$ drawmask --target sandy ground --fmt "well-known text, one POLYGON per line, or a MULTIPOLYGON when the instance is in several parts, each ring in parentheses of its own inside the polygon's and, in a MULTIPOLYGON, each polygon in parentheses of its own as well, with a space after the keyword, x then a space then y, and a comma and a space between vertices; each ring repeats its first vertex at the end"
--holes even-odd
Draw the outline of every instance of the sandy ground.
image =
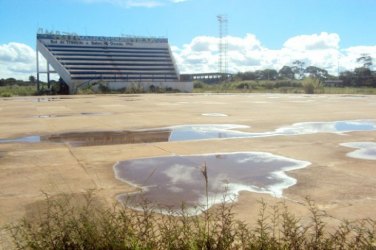
MULTIPOLYGON (((236 217, 252 222, 259 207, 257 200, 263 199, 270 204, 284 200, 291 210, 299 215, 307 216, 307 211, 302 204, 307 195, 329 214, 338 218, 354 219, 367 217, 376 218, 376 161, 355 159, 345 156, 354 149, 340 146, 341 143, 362 141, 376 142, 376 131, 339 134, 326 133, 306 135, 243 139, 214 140, 82 147, 71 147, 65 144, 41 143, 12 143, 0 144, 0 226, 14 221, 22 217, 33 204, 44 199, 43 191, 52 195, 62 193, 79 193, 89 189, 96 189, 98 196, 110 204, 114 203, 117 194, 132 190, 130 186, 115 179, 112 167, 117 161, 144 157, 225 152, 252 151, 261 151, 312 162, 308 168, 288 172, 289 175, 297 179, 297 184, 284 191, 284 199, 277 199, 265 194, 242 192, 235 207, 236 217)), ((148 95, 108 95, 96 96, 38 97, 0 98, 0 139, 76 131, 107 131, 161 127, 186 124, 238 124, 251 126, 245 131, 254 132, 268 131, 298 122, 331 121, 361 119, 376 119, 376 96, 330 95, 228 94, 184 94, 148 95), (227 117, 202 116, 201 113, 225 113, 227 117), (81 113, 98 113, 89 115, 81 115, 81 113)))

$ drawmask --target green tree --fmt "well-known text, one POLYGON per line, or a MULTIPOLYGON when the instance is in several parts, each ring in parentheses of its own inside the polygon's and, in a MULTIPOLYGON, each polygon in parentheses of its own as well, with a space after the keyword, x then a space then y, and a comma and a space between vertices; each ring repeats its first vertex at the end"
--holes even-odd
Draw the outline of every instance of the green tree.
POLYGON ((371 69, 371 68, 373 64, 373 59, 370 55, 366 54, 361 54, 361 55, 357 60, 358 63, 362 63, 363 67, 363 68, 370 69, 371 69))
POLYGON ((279 70, 278 75, 278 77, 282 79, 289 79, 293 80, 295 79, 295 75, 293 70, 292 67, 288 66, 284 66, 279 70))
POLYGON ((295 60, 293 63, 294 66, 292 67, 294 74, 298 75, 300 80, 304 78, 305 66, 305 62, 299 60, 295 60))
POLYGON ((278 72, 276 70, 272 69, 264 69, 262 72, 262 76, 263 80, 276 80, 277 76, 278 76, 278 72))
POLYGON ((30 75, 29 78, 29 82, 33 84, 36 82, 36 78, 32 75, 30 75))
POLYGON ((312 77, 321 80, 321 81, 327 79, 329 76, 328 71, 315 66, 310 66, 305 69, 305 73, 308 73, 310 77, 312 77))

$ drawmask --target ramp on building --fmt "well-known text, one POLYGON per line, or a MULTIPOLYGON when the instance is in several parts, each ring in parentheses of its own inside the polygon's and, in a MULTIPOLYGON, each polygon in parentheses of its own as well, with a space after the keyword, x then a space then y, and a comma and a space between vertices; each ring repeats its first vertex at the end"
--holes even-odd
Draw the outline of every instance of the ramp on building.
POLYGON ((39 83, 41 73, 47 73, 47 81, 49 81, 51 72, 56 72, 66 84, 69 88, 69 93, 75 93, 78 88, 98 83, 102 84, 111 89, 115 89, 137 87, 146 90, 153 88, 166 88, 177 89, 181 91, 188 92, 192 91, 193 86, 191 82, 180 82, 178 70, 173 58, 167 38, 127 37, 112 37, 44 34, 37 34, 37 79, 39 83), (42 72, 39 69, 39 52, 47 61, 47 72, 42 72))

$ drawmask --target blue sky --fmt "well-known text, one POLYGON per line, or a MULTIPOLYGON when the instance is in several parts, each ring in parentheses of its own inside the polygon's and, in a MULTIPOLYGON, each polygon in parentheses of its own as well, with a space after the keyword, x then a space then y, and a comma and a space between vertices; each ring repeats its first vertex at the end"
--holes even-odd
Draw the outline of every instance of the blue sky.
MULTIPOLYGON (((335 49, 338 54, 333 51, 324 55, 333 59, 330 64, 325 65, 330 71, 334 71, 340 57, 343 70, 356 66, 349 62, 355 58, 347 58, 350 54, 349 49, 354 57, 361 53, 373 54, 376 46, 376 0, 0 0, 0 79, 11 72, 5 69, 7 63, 6 58, 20 61, 9 50, 18 50, 18 46, 25 45, 19 50, 31 52, 35 45, 35 35, 39 27, 50 31, 73 32, 84 35, 118 36, 122 34, 146 36, 159 36, 168 37, 183 71, 215 70, 216 49, 207 43, 217 44, 218 26, 216 15, 225 13, 228 17, 228 34, 237 48, 229 52, 229 60, 234 59, 232 71, 252 70, 264 67, 278 68, 294 59, 306 60, 308 64, 319 63, 301 51, 290 60, 271 58, 266 61, 260 58, 285 56, 290 53, 281 53, 290 39, 300 38, 309 43, 311 35, 316 40, 317 46, 324 44, 323 49, 335 49), (246 58, 237 58, 236 52, 246 49, 246 58), (211 59, 203 60, 197 52, 211 59), (202 50, 203 46, 208 48, 207 52, 202 50), (258 53, 267 50, 267 54, 258 53)), ((31 64, 28 73, 33 73, 31 64)), ((302 42, 294 41, 297 46, 302 42)), ((295 46, 291 43, 289 49, 295 46)))

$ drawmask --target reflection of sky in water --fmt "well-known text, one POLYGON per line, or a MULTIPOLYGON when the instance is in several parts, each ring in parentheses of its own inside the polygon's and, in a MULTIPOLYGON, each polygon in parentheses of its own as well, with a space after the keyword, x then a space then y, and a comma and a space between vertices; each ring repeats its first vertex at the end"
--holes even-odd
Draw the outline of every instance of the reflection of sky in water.
POLYGON ((227 117, 228 115, 221 113, 203 113, 202 116, 217 117, 227 117))
MULTIPOLYGON (((257 133, 244 132, 236 129, 247 129, 249 126, 228 124, 215 124, 193 125, 184 125, 148 130, 120 131, 118 135, 125 133, 145 133, 143 140, 132 142, 133 143, 143 143, 169 141, 181 141, 213 139, 251 138, 260 137, 280 136, 299 135, 319 133, 341 133, 359 131, 369 131, 376 130, 376 124, 374 121, 364 120, 354 120, 352 121, 318 122, 310 122, 298 123, 288 126, 279 128, 273 131, 257 133), (158 140, 147 140, 148 134, 149 132, 151 136, 159 131, 169 131, 171 136, 158 140)), ((0 143, 19 142, 41 142, 38 135, 12 139, 0 139, 0 143)), ((79 134, 83 141, 87 141, 95 132, 83 132, 79 134)), ((128 144, 130 141, 125 140, 121 143, 116 144, 128 144)), ((103 134, 114 133, 111 131, 104 131, 103 134)), ((48 141, 48 136, 44 136, 45 140, 42 141, 48 141)))
POLYGON ((198 140, 205 139, 226 138, 233 138, 246 137, 250 133, 233 130, 233 129, 248 128, 248 126, 234 125, 183 125, 179 126, 171 127, 171 132, 170 136, 169 141, 177 141, 198 140))
POLYGON ((193 140, 212 139, 245 138, 261 137, 297 135, 320 133, 339 133, 359 131, 369 131, 376 130, 376 123, 372 121, 360 120, 356 120, 352 121, 321 122, 313 122, 297 123, 290 126, 282 127, 270 132, 253 133, 234 130, 239 129, 250 128, 246 126, 236 125, 184 125, 171 127, 172 132, 168 141, 180 141, 193 140))
POLYGON ((130 207, 136 207, 144 199, 161 208, 167 208, 178 209, 183 202, 189 207, 205 204, 205 181, 202 172, 202 165, 205 163, 207 167, 208 179, 208 186, 210 206, 217 203, 221 202, 226 192, 228 200, 235 200, 240 191, 247 191, 268 193, 281 198, 283 190, 295 184, 296 180, 286 175, 285 172, 290 170, 302 168, 308 166, 310 162, 300 161, 267 153, 259 152, 243 152, 241 153, 230 153, 186 156, 174 156, 139 159, 124 161, 117 163, 114 167, 115 174, 117 178, 132 185, 142 188, 143 193, 134 193, 130 195, 125 194, 118 197, 121 200, 127 200, 130 207))
POLYGON ((358 150, 356 150, 347 154, 347 156, 354 158, 368 160, 376 160, 376 143, 372 142, 352 142, 348 143, 344 143, 340 145, 351 148, 354 148, 358 150))
POLYGON ((277 129, 270 134, 274 135, 297 135, 319 133, 341 133, 346 132, 365 131, 369 131, 376 130, 376 123, 372 121, 355 120, 353 121, 346 121, 324 122, 315 122, 297 123, 287 127, 284 127, 277 129))
POLYGON ((0 143, 8 143, 23 142, 34 143, 41 142, 41 137, 36 135, 32 135, 34 136, 29 136, 23 137, 12 139, 0 139, 0 143))

